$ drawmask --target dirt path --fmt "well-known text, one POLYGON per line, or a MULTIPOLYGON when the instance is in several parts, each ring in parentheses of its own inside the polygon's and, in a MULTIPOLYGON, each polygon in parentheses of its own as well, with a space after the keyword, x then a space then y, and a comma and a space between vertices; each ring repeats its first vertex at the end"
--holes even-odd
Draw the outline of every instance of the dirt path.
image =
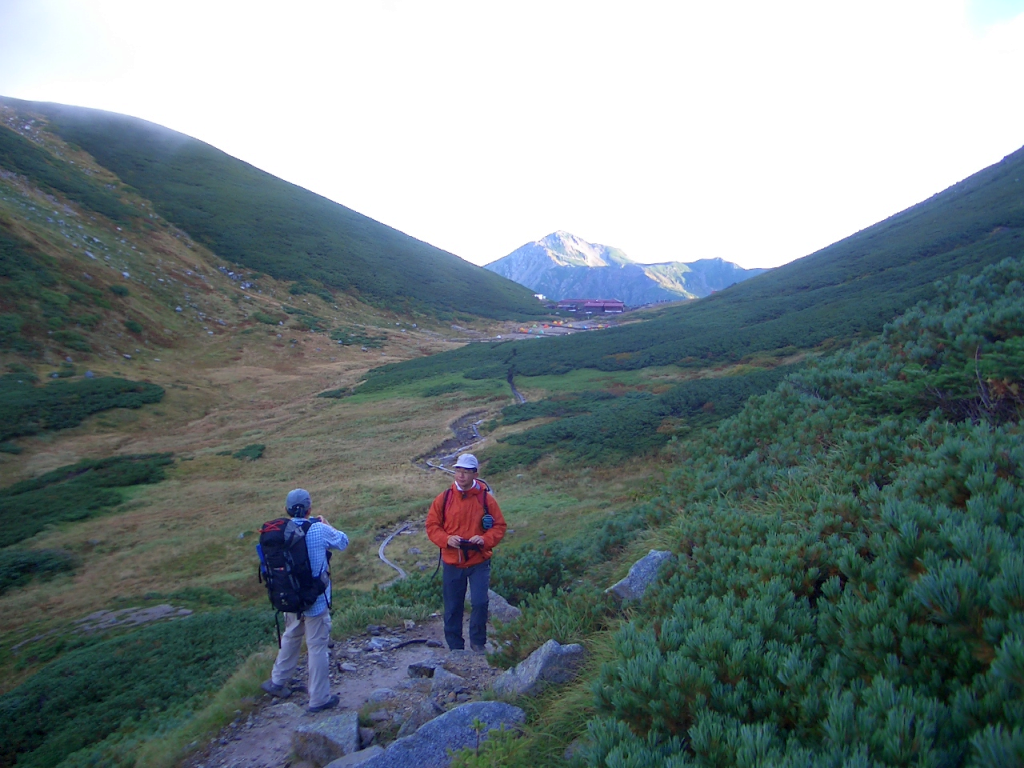
POLYGON ((331 691, 342 699, 338 708, 313 715, 306 712, 308 697, 305 691, 305 656, 292 684, 299 686, 288 699, 282 700, 263 695, 252 713, 240 717, 220 732, 210 743, 183 763, 186 768, 315 768, 292 753, 292 734, 295 728, 325 719, 344 711, 361 711, 373 724, 373 735, 364 730, 364 748, 371 743, 394 740, 404 722, 416 717, 426 707, 437 706, 436 712, 476 698, 500 671, 488 667, 486 656, 464 651, 451 652, 443 647, 443 627, 439 617, 419 624, 408 622, 402 630, 371 626, 365 634, 337 641, 330 651, 331 691), (431 690, 433 681, 429 678, 410 676, 410 664, 442 667, 463 679, 445 690, 431 690))

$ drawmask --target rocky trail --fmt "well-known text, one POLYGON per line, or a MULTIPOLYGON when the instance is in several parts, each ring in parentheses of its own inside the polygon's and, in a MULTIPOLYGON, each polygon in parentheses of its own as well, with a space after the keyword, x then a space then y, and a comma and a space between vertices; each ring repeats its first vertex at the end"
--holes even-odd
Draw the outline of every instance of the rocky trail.
POLYGON ((444 646, 441 618, 435 617, 420 624, 408 620, 403 628, 369 627, 363 635, 335 641, 330 651, 331 691, 341 697, 338 708, 314 714, 307 713, 308 697, 305 690, 305 658, 296 672, 292 696, 282 700, 263 694, 251 714, 240 716, 183 764, 189 768, 319 768, 321 762, 295 753, 296 733, 345 713, 360 713, 374 725, 358 729, 360 756, 372 757, 378 750, 366 750, 374 744, 412 734, 419 726, 447 710, 478 697, 501 671, 489 667, 486 656, 468 651, 448 651, 444 646))

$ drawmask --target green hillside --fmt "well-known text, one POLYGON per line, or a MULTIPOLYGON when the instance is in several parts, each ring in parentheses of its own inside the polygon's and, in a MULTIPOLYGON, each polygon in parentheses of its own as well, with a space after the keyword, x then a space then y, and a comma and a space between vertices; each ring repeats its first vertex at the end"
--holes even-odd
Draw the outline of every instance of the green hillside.
POLYGON ((777 353, 875 334, 894 316, 931 294, 936 280, 955 273, 977 274, 983 267, 1024 251, 1024 148, 928 200, 818 252, 696 302, 670 308, 648 322, 592 334, 489 346, 475 345, 445 354, 385 367, 374 371, 363 386, 368 392, 439 374, 461 372, 469 378, 504 378, 512 366, 519 375, 559 374, 584 367, 610 371, 671 364, 697 367, 738 360, 760 353, 777 353))
MULTIPOLYGON (((545 313, 527 289, 313 193, 265 173, 202 142, 143 120, 95 110, 4 98, 3 104, 46 118, 47 127, 73 146, 82 148, 124 182, 152 201, 159 214, 222 258, 280 279, 298 282, 297 291, 328 288, 351 292, 369 303, 397 310, 415 310, 443 316, 459 313, 495 318, 524 318, 545 313)), ((64 171, 32 143, 4 130, 0 159, 4 166, 53 186, 50 178, 64 171)), ((113 219, 123 212, 118 209, 110 214, 113 219)), ((103 201, 113 208, 117 201, 103 201)))
POLYGON ((576 740, 578 765, 683 768, 898 766, 1004 768, 1024 761, 1024 558, 1022 554, 1024 467, 1020 421, 1024 413, 1024 259, 1007 259, 970 280, 962 276, 939 283, 934 299, 914 307, 876 338, 811 364, 719 426, 678 442, 667 482, 647 501, 610 518, 598 529, 548 548, 548 557, 571 570, 561 587, 525 596, 519 622, 499 632, 505 664, 518 662, 547 639, 581 643, 597 657, 577 681, 533 705, 525 739, 488 744, 479 760, 457 764, 511 768, 558 765, 566 744, 576 740), (652 547, 672 554, 640 604, 609 606, 600 590, 652 547))

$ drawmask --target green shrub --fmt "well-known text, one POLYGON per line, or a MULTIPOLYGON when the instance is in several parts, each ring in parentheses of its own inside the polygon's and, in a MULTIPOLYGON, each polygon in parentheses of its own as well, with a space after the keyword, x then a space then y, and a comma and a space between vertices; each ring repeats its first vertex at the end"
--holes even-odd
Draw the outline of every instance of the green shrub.
POLYGON ((1024 638, 1024 443, 1014 385, 1022 384, 1015 343, 1024 333, 1024 263, 1006 261, 971 279, 956 279, 937 287, 937 299, 912 310, 886 328, 881 338, 810 365, 769 394, 754 397, 738 415, 680 447, 680 464, 654 506, 678 510, 662 531, 676 556, 615 639, 617 661, 604 667, 593 687, 599 715, 590 722, 590 764, 669 765, 780 766, 1013 764, 1016 735, 1024 731, 1019 668, 1024 638), (963 354, 975 364, 965 371, 963 354))
POLYGON ((254 461, 262 457, 266 446, 263 444, 250 444, 231 454, 235 459, 254 461))
POLYGON ((68 349, 85 352, 92 352, 91 347, 82 335, 74 331, 59 330, 53 332, 51 338, 59 342, 68 349))
POLYGON ((251 316, 261 323, 272 325, 278 325, 279 319, 260 311, 254 311, 251 316))
POLYGON ((119 489, 135 485, 158 483, 164 478, 164 468, 173 461, 169 453, 115 457, 99 460, 87 460, 49 472, 37 478, 20 482, 0 489, 0 547, 9 546, 34 535, 50 524, 87 518, 107 508, 121 504, 125 498, 119 489))
POLYGON ((4 453, 16 455, 22 453, 22 448, 14 443, 8 442, 0 443, 0 453, 4 453))
POLYGON ((460 391, 464 386, 457 382, 447 382, 423 389, 420 393, 423 398, 435 397, 453 392, 460 391))
POLYGON ((369 348, 381 348, 387 341, 387 335, 375 336, 367 334, 365 329, 347 328, 342 328, 331 331, 329 336, 332 340, 340 342, 343 346, 354 345, 369 348))
POLYGON ((133 333, 138 334, 142 333, 144 329, 142 325, 138 322, 134 320, 126 320, 124 323, 125 328, 129 331, 133 333))
POLYGON ((24 380, 8 376, 0 377, 0 440, 23 435, 35 434, 42 431, 75 427, 91 414, 114 408, 138 408, 150 403, 160 402, 165 392, 160 386, 110 377, 54 382, 46 386, 34 386, 15 383, 24 380))
POLYGON ((507 668, 519 663, 551 638, 562 644, 582 642, 595 633, 608 628, 617 608, 612 598, 601 590, 590 588, 580 588, 573 590, 555 589, 545 584, 537 593, 526 597, 521 605, 522 615, 513 622, 499 627, 494 636, 498 650, 488 658, 498 666, 507 668))
MULTIPOLYGON (((0 726, 5 736, 0 748, 0 764, 49 768, 115 734, 134 734, 157 731, 162 717, 169 718, 202 701, 204 695, 222 685, 247 655, 273 640, 273 620, 269 612, 239 609, 191 615, 181 620, 150 626, 120 637, 96 642, 70 651, 0 698, 0 726)), ((125 756, 116 754, 116 741, 113 753, 95 756, 99 764, 107 765, 125 756)))
POLYGON ((566 585, 586 567, 587 561, 578 546, 555 540, 549 543, 539 544, 528 544, 506 553, 492 563, 491 587, 512 604, 518 605, 545 587, 556 590, 566 585))
POLYGON ((120 297, 125 297, 129 296, 130 292, 126 286, 117 284, 109 286, 109 290, 116 295, 120 297))
POLYGON ((58 573, 71 571, 77 566, 77 559, 69 553, 59 550, 20 550, 12 548, 0 549, 0 595, 27 582, 34 577, 49 578, 58 573))

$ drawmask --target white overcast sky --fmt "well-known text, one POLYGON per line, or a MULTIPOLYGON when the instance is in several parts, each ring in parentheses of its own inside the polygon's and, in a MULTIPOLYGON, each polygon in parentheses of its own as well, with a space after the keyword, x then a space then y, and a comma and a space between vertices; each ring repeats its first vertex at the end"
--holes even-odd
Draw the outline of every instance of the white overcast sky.
POLYGON ((1024 0, 913 0, 658 2, 431 0, 248 2, 128 0, 0 0, 0 95, 93 107, 134 115, 171 127, 480 265, 560 228, 645 262, 721 257, 749 267, 778 265, 812 252, 928 197, 1024 145, 1024 0))

